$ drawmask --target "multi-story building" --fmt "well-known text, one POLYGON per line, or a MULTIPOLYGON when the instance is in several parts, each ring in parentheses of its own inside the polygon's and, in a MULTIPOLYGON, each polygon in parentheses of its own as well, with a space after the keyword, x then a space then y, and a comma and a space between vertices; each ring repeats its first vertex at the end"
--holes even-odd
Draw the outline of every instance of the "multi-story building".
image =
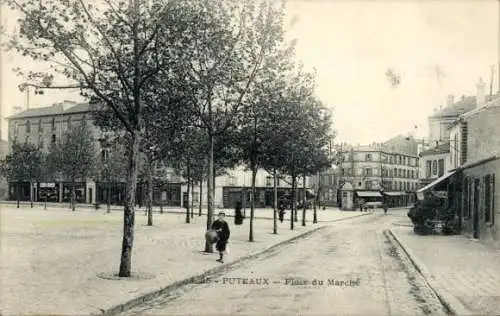
MULTIPOLYGON (((69 100, 49 106, 32 108, 8 117, 9 129, 9 142, 19 141, 33 143, 45 152, 50 148, 50 144, 59 141, 68 129, 79 124, 87 124, 95 143, 95 147, 99 157, 105 157, 104 152, 109 149, 99 141, 105 136, 101 130, 93 124, 91 110, 89 103, 76 103, 69 100)), ((118 204, 122 202, 125 196, 125 186, 122 179, 111 185, 97 178, 89 178, 75 184, 76 197, 77 203, 106 203, 108 193, 112 198, 112 202, 118 204)), ((22 182, 20 186, 20 200, 43 200, 47 197, 50 202, 67 202, 70 198, 70 183, 64 179, 60 179, 52 183, 36 183, 22 182)), ((181 198, 182 184, 180 180, 174 177, 174 173, 169 171, 168 185, 164 186, 165 193, 154 193, 160 198, 165 196, 164 204, 181 206, 181 198)), ((17 184, 10 183, 9 188, 9 199, 17 199, 17 184)), ((141 201, 145 191, 139 184, 137 201, 141 201)), ((104 159, 96 159, 96 163, 105 163, 104 159)))
POLYGON ((354 209, 360 204, 367 201, 385 201, 391 206, 401 206, 413 202, 413 193, 417 189, 418 177, 418 157, 415 152, 417 148, 415 140, 399 136, 383 144, 374 144, 367 146, 344 147, 341 149, 342 160, 339 166, 340 197, 338 198, 341 209, 354 209), (405 151, 404 142, 409 142, 405 151))

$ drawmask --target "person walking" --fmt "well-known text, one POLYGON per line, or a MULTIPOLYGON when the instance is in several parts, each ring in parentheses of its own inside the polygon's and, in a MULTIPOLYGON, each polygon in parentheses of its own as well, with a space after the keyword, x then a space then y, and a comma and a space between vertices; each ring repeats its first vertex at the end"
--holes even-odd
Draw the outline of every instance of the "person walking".
POLYGON ((223 263, 223 256, 227 246, 228 240, 230 236, 230 232, 229 227, 225 219, 225 212, 219 212, 217 220, 213 222, 211 229, 215 231, 217 234, 216 250, 219 252, 219 257, 218 262, 223 263))
POLYGON ((387 203, 383 203, 383 206, 384 214, 388 214, 387 213, 388 208, 387 203))
POLYGON ((234 224, 237 225, 242 225, 243 223, 242 205, 240 201, 237 201, 235 205, 235 209, 234 224))
POLYGON ((281 200, 280 203, 278 207, 279 215, 279 219, 281 223, 283 223, 285 212, 285 207, 283 202, 281 200))

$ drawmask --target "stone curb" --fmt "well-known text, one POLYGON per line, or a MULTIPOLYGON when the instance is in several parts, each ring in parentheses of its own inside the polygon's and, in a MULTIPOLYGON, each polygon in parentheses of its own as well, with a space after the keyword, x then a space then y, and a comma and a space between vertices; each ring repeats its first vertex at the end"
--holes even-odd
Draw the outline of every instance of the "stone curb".
MULTIPOLYGON (((273 250, 291 243, 295 241, 306 237, 327 227, 327 224, 310 230, 308 231, 270 246, 264 249, 239 258, 229 263, 208 270, 202 273, 170 284, 160 289, 140 296, 126 302, 105 310, 101 309, 101 313, 92 315, 104 315, 108 316, 115 315, 130 309, 140 304, 160 296, 167 293, 172 292, 181 287, 190 284, 196 284, 201 282, 211 275, 217 274, 233 267, 245 261, 252 260, 273 250)), ((358 217, 369 215, 370 213, 334 220, 331 222, 341 221, 358 217)))
POLYGON ((388 230, 389 233, 399 245, 403 250, 417 270, 423 275, 425 280, 427 284, 437 296, 440 301, 453 315, 468 316, 472 316, 477 314, 471 311, 454 296, 442 287, 439 283, 434 277, 430 271, 422 261, 415 255, 411 249, 402 242, 400 237, 391 229, 388 230))

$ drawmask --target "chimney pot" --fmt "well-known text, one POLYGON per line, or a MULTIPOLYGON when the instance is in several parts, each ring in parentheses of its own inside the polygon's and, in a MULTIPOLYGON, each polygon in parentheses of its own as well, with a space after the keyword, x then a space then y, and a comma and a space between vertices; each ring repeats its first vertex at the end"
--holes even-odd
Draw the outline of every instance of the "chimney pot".
POLYGON ((447 106, 449 107, 453 105, 454 101, 454 96, 452 95, 448 95, 447 100, 447 106))
POLYGON ((477 108, 481 107, 485 104, 486 100, 485 89, 485 84, 482 79, 482 76, 479 80, 479 82, 477 85, 476 105, 477 108))

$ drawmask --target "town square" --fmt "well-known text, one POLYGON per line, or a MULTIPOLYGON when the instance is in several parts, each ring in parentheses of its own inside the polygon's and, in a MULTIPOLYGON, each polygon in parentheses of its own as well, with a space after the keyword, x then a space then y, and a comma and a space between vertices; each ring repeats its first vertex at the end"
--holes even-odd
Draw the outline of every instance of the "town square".
POLYGON ((182 0, 104 0, 89 2, 78 0, 2 0, 1 7, 0 148, 0 315, 498 315, 500 308, 500 104, 500 1, 430 1, 182 0))

